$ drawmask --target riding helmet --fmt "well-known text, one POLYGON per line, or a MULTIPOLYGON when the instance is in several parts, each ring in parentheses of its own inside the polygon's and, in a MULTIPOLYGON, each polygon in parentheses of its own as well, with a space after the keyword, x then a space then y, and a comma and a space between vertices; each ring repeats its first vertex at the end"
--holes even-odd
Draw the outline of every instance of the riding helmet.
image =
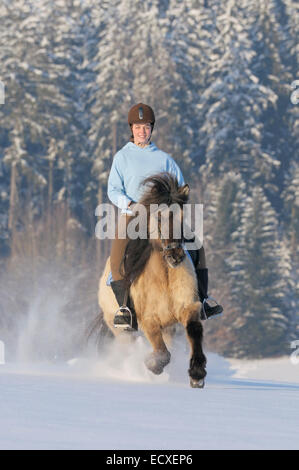
POLYGON ((130 126, 135 123, 150 123, 154 128, 155 118, 155 117, 153 109, 148 105, 141 103, 139 103, 135 105, 129 110, 128 117, 128 122, 130 126))

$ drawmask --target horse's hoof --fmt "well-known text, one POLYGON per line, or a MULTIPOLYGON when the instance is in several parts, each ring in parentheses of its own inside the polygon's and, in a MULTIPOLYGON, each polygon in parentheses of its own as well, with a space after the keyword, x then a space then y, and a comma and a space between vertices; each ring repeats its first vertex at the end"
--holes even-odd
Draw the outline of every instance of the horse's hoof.
POLYGON ((204 388, 204 383, 205 385, 204 379, 197 380, 190 378, 190 384, 192 388, 202 388, 200 389, 204 388))
POLYGON ((167 353, 160 354, 158 353, 153 353, 149 354, 145 360, 145 364, 148 369, 152 372, 157 375, 160 375, 163 371, 164 367, 170 362, 170 354, 167 350, 167 353))
POLYGON ((160 375, 163 372, 164 368, 160 365, 156 363, 154 361, 152 362, 147 362, 146 365, 149 370, 156 375, 160 375))

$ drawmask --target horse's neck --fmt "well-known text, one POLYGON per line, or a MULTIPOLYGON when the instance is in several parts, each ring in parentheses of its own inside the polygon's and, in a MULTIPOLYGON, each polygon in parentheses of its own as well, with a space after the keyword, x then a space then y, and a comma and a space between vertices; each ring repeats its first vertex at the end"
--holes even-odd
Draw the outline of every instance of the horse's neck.
POLYGON ((159 277, 161 280, 161 282, 167 282, 169 276, 168 271, 169 273, 169 268, 163 257, 162 252, 158 249, 154 249, 150 257, 148 262, 148 266, 147 266, 150 273, 152 273, 155 277, 159 277))

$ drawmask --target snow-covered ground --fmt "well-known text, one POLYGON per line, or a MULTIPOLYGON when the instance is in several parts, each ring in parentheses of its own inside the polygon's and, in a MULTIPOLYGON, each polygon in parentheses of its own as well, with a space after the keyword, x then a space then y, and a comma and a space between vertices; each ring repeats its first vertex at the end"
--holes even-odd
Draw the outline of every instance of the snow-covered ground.
POLYGON ((140 336, 134 345, 111 345, 97 358, 91 355, 71 360, 65 363, 8 363, 0 366, 0 449, 191 449, 299 449, 299 365, 292 364, 288 357, 278 359, 255 361, 226 360, 214 354, 208 354, 208 373, 205 389, 190 389, 187 375, 188 353, 186 346, 177 342, 172 349, 172 361, 161 376, 154 376, 143 366, 143 357, 148 351, 147 345, 140 336))

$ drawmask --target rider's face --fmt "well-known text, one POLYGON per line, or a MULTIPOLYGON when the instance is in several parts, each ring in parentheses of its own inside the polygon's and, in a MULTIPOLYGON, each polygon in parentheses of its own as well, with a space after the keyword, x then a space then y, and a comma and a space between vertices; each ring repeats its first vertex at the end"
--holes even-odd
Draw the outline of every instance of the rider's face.
POLYGON ((150 123, 140 124, 135 124, 135 122, 132 126, 132 130, 134 139, 134 143, 137 145, 147 145, 151 137, 152 128, 150 123))

